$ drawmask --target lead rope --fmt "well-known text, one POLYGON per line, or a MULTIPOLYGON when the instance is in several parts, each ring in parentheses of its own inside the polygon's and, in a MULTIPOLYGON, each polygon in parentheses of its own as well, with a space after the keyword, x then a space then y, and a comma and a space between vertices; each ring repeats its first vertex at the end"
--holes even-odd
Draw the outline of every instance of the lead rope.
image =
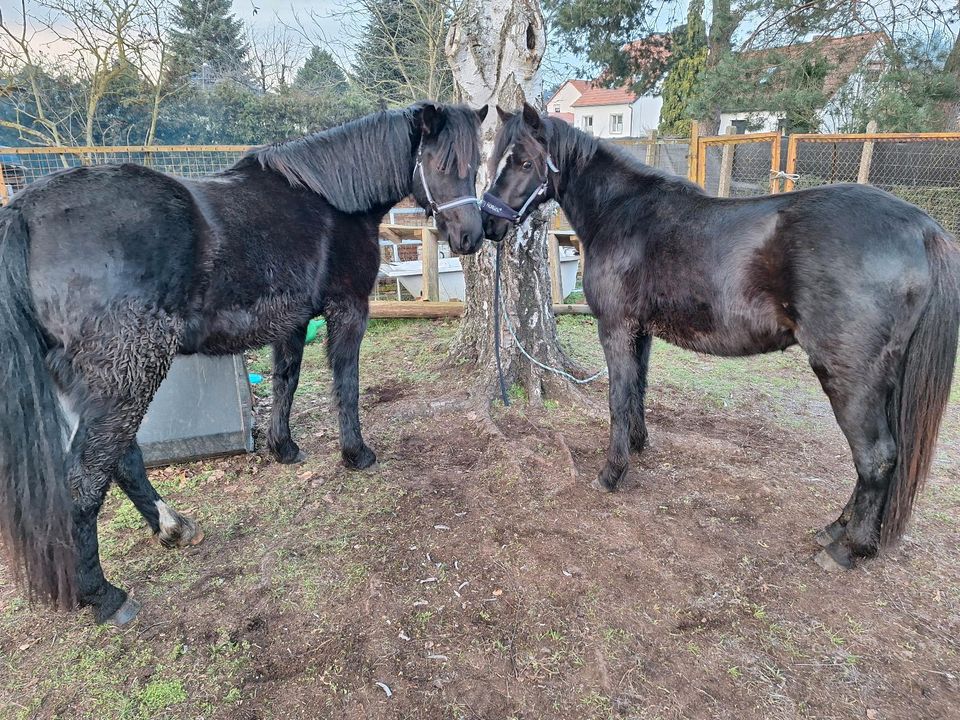
POLYGON ((510 404, 503 372, 501 359, 500 324, 500 287, 501 265, 501 254, 503 241, 496 243, 494 300, 495 306, 494 324, 495 342, 495 352, 499 383, 502 400, 505 407, 509 407, 510 404))
MULTIPOLYGON (((500 293, 501 261, 501 252, 503 241, 496 243, 494 299, 495 309, 494 324, 496 361, 501 395, 503 402, 506 407, 510 406, 505 380, 502 368, 500 346, 500 316, 501 312, 500 293)), ((604 368, 596 373, 586 378, 578 378, 561 369, 549 366, 539 361, 527 352, 519 340, 514 330, 509 314, 504 308, 503 315, 508 329, 514 342, 523 355, 531 362, 542 369, 565 378, 578 385, 584 385, 594 381, 608 373, 608 368, 604 368)))

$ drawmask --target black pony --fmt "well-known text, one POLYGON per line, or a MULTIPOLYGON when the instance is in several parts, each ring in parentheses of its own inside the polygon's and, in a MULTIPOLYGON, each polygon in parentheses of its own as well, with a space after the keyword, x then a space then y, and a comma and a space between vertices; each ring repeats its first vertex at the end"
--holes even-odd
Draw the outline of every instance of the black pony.
POLYGON ((610 375, 611 436, 606 463, 596 484, 612 491, 627 470, 630 450, 642 451, 647 438, 643 406, 652 334, 696 352, 735 356, 781 350, 798 343, 807 353, 852 450, 858 481, 845 510, 816 539, 826 549, 816 558, 825 568, 852 567, 857 556, 868 556, 902 536, 917 493, 928 474, 951 383, 958 339, 960 258, 954 238, 920 209, 874 187, 847 184, 750 199, 712 198, 691 182, 651 169, 618 149, 524 106, 522 113, 504 114, 491 161, 493 188, 484 199, 486 236, 498 241, 533 205, 556 198, 580 237, 586 254, 584 292, 597 321, 610 375))
POLYGON ((226 171, 198 180, 179 179, 136 165, 85 167, 55 173, 29 186, 0 211, 0 365, 5 383, 0 399, 0 531, 11 568, 32 597, 65 608, 91 604, 98 621, 128 622, 139 606, 105 579, 99 561, 96 522, 108 485, 115 479, 167 547, 198 541, 199 528, 164 502, 148 482, 135 434, 150 401, 176 354, 223 354, 274 345, 274 406, 267 444, 274 457, 283 464, 298 461, 301 452, 290 436, 289 415, 298 380, 308 320, 321 312, 326 318, 343 459, 351 468, 366 468, 377 459, 362 439, 358 413, 358 354, 368 315, 368 299, 379 270, 378 226, 386 211, 409 194, 436 216, 439 231, 455 252, 474 253, 484 239, 475 193, 479 125, 486 111, 424 103, 402 110, 379 113, 302 139, 254 150, 226 171))

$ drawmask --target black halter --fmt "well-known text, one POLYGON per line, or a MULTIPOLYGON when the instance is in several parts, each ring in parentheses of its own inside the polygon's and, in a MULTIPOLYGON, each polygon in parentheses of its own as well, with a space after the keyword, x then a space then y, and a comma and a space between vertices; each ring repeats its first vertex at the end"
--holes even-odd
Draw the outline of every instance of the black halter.
POLYGON ((474 196, 462 196, 450 201, 439 204, 435 201, 429 188, 423 168, 422 155, 422 144, 418 150, 417 158, 414 170, 414 175, 418 174, 428 203, 428 208, 431 215, 435 216, 447 210, 464 205, 473 204, 480 205, 480 201, 474 196))
POLYGON ((509 221, 516 225, 521 224, 531 206, 540 198, 547 194, 549 187, 549 172, 557 173, 558 169, 548 153, 545 162, 544 179, 522 205, 520 209, 516 210, 499 198, 489 192, 484 193, 480 205, 481 209, 489 214, 509 221))

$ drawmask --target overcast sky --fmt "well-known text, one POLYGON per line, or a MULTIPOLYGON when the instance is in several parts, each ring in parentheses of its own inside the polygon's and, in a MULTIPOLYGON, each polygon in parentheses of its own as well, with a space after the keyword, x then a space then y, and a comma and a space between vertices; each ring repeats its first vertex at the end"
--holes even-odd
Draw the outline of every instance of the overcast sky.
POLYGON ((268 27, 279 22, 289 25, 294 25, 299 21, 311 33, 322 37, 331 45, 336 46, 343 35, 343 27, 344 21, 341 15, 350 4, 349 2, 329 0, 233 0, 234 13, 240 18, 260 28, 268 27))

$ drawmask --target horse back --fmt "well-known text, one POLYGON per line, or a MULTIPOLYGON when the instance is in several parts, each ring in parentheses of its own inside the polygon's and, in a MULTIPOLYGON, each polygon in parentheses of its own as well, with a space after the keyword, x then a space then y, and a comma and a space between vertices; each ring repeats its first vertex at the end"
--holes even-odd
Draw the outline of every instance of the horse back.
POLYGON ((141 166, 127 164, 75 168, 52 174, 27 187, 11 203, 25 218, 30 240, 30 279, 34 299, 42 320, 53 335, 62 334, 69 325, 80 322, 119 302, 133 302, 174 315, 185 314, 195 292, 199 251, 206 226, 191 195, 179 180, 141 166))

